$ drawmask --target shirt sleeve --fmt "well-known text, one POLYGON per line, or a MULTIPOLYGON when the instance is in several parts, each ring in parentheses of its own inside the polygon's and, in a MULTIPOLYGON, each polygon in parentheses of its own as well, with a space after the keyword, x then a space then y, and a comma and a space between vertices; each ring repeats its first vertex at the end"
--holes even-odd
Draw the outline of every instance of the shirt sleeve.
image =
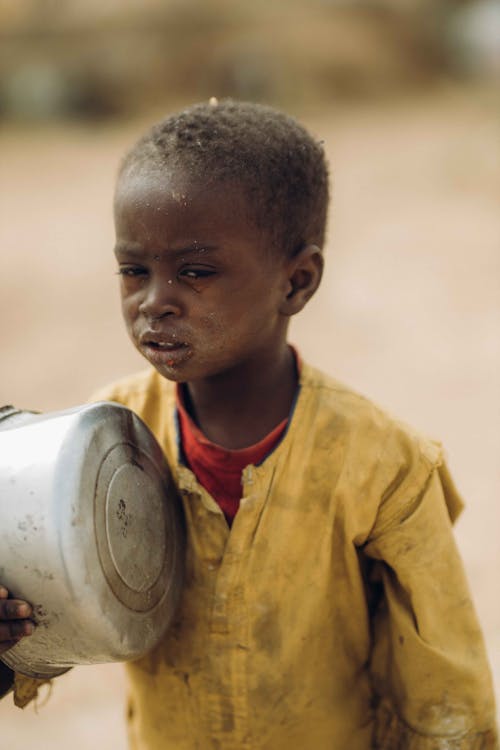
POLYGON ((50 683, 50 679, 38 679, 25 676, 15 672, 2 662, 0 662, 0 700, 13 691, 14 704, 19 708, 23 708, 38 697, 38 693, 39 689, 42 685, 50 683))
POLYGON ((384 750, 498 750, 492 682, 482 635, 478 624, 463 567, 452 532, 452 523, 461 508, 461 500, 441 459, 431 461, 424 455, 416 469, 392 490, 382 504, 364 552, 375 561, 372 572, 383 590, 373 620, 372 678, 377 697, 374 748, 384 750))

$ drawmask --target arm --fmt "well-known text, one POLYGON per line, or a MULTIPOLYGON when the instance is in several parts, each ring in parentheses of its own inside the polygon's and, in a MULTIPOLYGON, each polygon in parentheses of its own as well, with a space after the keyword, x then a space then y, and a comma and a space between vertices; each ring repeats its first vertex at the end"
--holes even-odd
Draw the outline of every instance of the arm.
POLYGON ((392 490, 382 504, 364 552, 375 561, 376 574, 383 587, 383 595, 373 622, 374 643, 371 664, 373 683, 378 697, 374 748, 382 750, 493 750, 498 747, 497 741, 493 692, 484 644, 451 528, 451 518, 460 501, 445 468, 423 456, 420 460, 418 469, 392 490))
POLYGON ((0 699, 6 695, 13 689, 14 681, 14 672, 2 662, 0 662, 0 699))

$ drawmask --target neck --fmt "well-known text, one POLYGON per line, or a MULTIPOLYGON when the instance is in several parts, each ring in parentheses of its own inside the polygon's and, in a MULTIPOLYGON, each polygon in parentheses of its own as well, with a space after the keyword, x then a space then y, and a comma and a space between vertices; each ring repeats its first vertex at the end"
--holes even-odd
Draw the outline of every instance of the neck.
POLYGON ((284 343, 281 351, 277 354, 248 363, 244 363, 222 374, 198 381, 193 381, 186 384, 186 405, 192 416, 207 438, 213 442, 229 449, 241 449, 254 444, 264 438, 275 426, 288 417, 295 396, 297 385, 297 376, 295 358, 291 349, 284 343))

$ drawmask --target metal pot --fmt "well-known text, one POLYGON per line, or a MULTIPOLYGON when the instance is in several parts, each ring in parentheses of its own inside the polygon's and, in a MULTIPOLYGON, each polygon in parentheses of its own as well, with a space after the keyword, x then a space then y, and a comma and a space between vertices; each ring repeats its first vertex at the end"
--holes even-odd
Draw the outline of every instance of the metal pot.
POLYGON ((114 403, 102 402, 44 415, 25 412, 9 407, 0 408, 0 582, 15 596, 33 604, 36 631, 0 657, 11 669, 31 677, 52 677, 75 665, 129 660, 143 655, 160 641, 174 615, 181 590, 184 552, 184 535, 180 501, 159 445, 145 424, 129 410, 114 403))

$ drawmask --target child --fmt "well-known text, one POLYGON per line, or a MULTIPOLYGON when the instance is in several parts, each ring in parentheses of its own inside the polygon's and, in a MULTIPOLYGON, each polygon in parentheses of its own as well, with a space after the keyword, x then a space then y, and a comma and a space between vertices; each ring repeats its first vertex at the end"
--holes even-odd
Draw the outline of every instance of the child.
MULTIPOLYGON (((297 122, 271 109, 251 104, 212 101, 167 118, 150 130, 126 156, 119 173, 115 198, 116 248, 124 318, 132 341, 153 367, 96 395, 129 406, 150 426, 164 450, 183 498, 188 531, 187 574, 180 612, 161 644, 145 657, 129 665, 129 735, 132 750, 369 750, 483 750, 497 747, 492 690, 484 648, 450 527, 462 504, 443 463, 440 448, 397 423, 364 398, 306 364, 286 341, 289 318, 302 310, 321 282, 329 178, 322 148, 297 122)), ((7 642, 12 632, 5 618, 0 631, 7 642)), ((23 618, 13 623, 21 630, 30 626, 23 618)))

